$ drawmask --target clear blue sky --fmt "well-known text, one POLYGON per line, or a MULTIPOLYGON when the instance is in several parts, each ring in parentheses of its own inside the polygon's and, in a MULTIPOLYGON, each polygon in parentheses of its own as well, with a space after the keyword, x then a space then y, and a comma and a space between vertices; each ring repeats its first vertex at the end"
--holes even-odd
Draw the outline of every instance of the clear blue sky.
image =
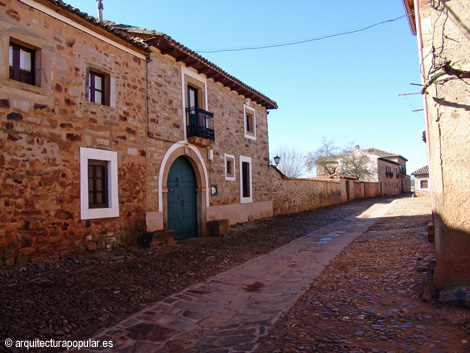
MULTIPOLYGON (((374 147, 401 155, 408 159, 408 173, 427 165, 426 147, 421 138, 424 122, 423 112, 411 112, 423 108, 421 95, 399 96, 399 94, 418 92, 420 88, 409 83, 420 83, 416 37, 412 35, 406 17, 360 32, 302 44, 258 50, 200 54, 229 73, 277 102, 280 109, 271 111, 268 118, 270 150, 272 157, 281 145, 295 147, 304 152, 314 151, 320 144, 323 135, 342 147, 353 140, 363 148, 374 147)), ((362 0, 293 0, 289 1, 271 0, 199 0, 175 0, 171 1, 151 0, 104 0, 104 19, 156 30, 165 33, 194 51, 269 45, 319 37, 358 29, 384 21, 397 18, 405 14, 401 0, 366 1, 362 0)), ((70 0, 66 2, 91 15, 97 14, 95 0, 70 0)))

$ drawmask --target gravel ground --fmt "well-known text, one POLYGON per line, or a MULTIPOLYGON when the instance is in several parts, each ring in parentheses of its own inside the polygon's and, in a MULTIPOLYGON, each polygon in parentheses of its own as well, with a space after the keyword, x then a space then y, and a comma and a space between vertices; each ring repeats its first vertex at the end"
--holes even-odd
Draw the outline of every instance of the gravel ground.
MULTIPOLYGON (((51 261, 20 268, 0 268, 0 339, 10 338, 15 341, 25 339, 86 339, 101 328, 110 326, 144 307, 179 291, 188 286, 274 249, 329 223, 365 209, 377 202, 389 202, 391 199, 366 199, 287 216, 278 216, 232 227, 232 231, 221 238, 204 238, 183 242, 153 250, 138 248, 123 249, 109 254, 97 254, 58 261, 51 261)), ((3 341, 0 350, 4 350, 3 341)))
POLYGON ((360 236, 336 258, 314 282, 309 290, 260 342, 259 352, 466 352, 470 352, 470 310, 442 306, 434 302, 423 302, 421 297, 429 263, 434 255, 432 246, 426 239, 426 226, 430 218, 430 198, 401 198, 387 215, 376 223, 360 236))

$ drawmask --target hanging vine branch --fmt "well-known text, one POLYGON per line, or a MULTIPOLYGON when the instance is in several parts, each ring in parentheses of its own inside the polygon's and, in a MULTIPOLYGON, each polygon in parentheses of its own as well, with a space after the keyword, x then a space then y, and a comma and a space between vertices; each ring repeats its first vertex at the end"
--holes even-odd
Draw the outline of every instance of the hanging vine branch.
POLYGON ((439 69, 435 70, 436 74, 433 75, 423 87, 421 92, 422 94, 426 93, 427 88, 428 88, 440 78, 447 75, 448 76, 460 79, 470 78, 470 71, 463 70, 452 67, 450 61, 446 61, 439 69))

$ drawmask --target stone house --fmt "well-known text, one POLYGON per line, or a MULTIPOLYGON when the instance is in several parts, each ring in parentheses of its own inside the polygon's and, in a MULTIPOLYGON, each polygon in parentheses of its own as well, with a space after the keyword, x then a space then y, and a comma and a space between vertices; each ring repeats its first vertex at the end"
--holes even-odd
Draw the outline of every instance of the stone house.
POLYGON ((267 120, 268 109, 277 109, 276 103, 164 34, 101 22, 58 0, 5 0, 0 3, 0 56, 4 63, 0 68, 0 265, 21 265, 48 257, 57 258, 88 250, 109 249, 135 243, 142 232, 167 231, 176 238, 208 235, 208 223, 228 219, 229 223, 242 222, 272 215, 271 185, 268 179, 268 143, 267 120))
POLYGON ((411 173, 415 178, 415 193, 418 194, 428 194, 430 191, 429 166, 425 166, 411 173))
POLYGON ((357 145, 355 149, 349 152, 334 156, 323 157, 317 161, 317 176, 327 176, 335 173, 340 174, 356 176, 360 182, 374 182, 379 184, 380 191, 380 195, 389 195, 402 193, 411 191, 410 175, 406 175, 406 165, 407 159, 402 156, 374 148, 362 149, 357 145))
POLYGON ((466 0, 440 1, 402 0, 407 12, 412 33, 417 36, 419 63, 421 72, 424 115, 429 162, 429 175, 432 182, 431 196, 432 194, 436 258, 434 281, 438 288, 458 286, 470 286, 470 262, 468 256, 470 252, 470 199, 469 195, 470 179, 466 177, 470 172, 470 149, 468 145, 468 135, 470 131, 470 9, 466 0))

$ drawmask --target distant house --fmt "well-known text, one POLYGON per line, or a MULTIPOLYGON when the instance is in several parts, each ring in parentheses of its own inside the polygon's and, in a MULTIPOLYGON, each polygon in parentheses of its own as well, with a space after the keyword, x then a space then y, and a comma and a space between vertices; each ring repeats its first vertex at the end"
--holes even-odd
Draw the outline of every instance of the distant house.
POLYGON ((142 232, 163 231, 178 239, 208 235, 209 223, 228 219, 231 224, 273 215, 271 184, 268 174, 269 165, 267 119, 268 110, 278 108, 275 102, 165 34, 149 30, 100 21, 58 0, 1 0, 0 49, 1 56, 0 76, 0 265, 21 265, 47 257, 59 258, 89 250, 107 250, 133 243, 142 232))
POLYGON ((358 145, 354 150, 338 155, 318 158, 316 166, 317 170, 317 176, 321 177, 336 174, 347 175, 356 177, 359 181, 366 182, 375 182, 379 183, 380 191, 380 195, 386 195, 397 194, 411 191, 410 175, 406 175, 406 165, 407 159, 402 156, 374 148, 370 148, 361 150, 358 145))
POLYGON ((415 192, 416 194, 425 193, 429 193, 430 191, 429 166, 425 166, 411 173, 411 175, 415 176, 415 192))
POLYGON ((436 267, 433 280, 439 289, 457 286, 470 286, 470 193, 470 163, 469 135, 470 131, 470 97, 469 93, 470 75, 470 9, 468 0, 438 1, 423 1, 403 0, 412 33, 417 36, 419 67, 422 80, 422 88, 426 135, 429 159, 429 175, 432 182, 433 211, 436 253, 436 267))

